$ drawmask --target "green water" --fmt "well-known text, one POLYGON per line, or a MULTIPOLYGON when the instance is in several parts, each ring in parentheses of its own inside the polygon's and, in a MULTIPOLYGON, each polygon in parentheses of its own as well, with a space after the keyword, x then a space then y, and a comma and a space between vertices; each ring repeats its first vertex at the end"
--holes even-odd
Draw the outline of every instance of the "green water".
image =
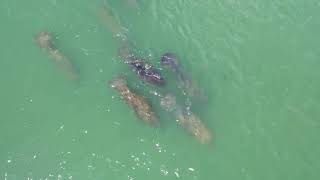
MULTIPOLYGON (((92 1, 32 0, 28 1, 0 0, 0 83, 0 179, 10 180, 31 179, 90 179, 131 180, 164 179, 203 180, 212 179, 233 180, 275 180, 279 179, 302 180, 320 179, 320 135, 320 70, 320 35, 320 2, 313 0, 308 1, 298 0, 268 1, 258 0, 239 1, 205 0, 196 1, 186 0, 136 0, 92 1), (160 56, 167 51, 175 52, 180 57, 182 66, 208 96, 208 103, 193 103, 192 109, 214 134, 213 144, 201 145, 174 122, 174 118, 159 108, 159 99, 147 93, 149 87, 141 83, 132 71, 116 57, 119 44, 98 17, 98 9, 106 3, 126 31, 128 37, 138 50, 138 54, 158 66, 160 56), (153 129, 140 122, 132 111, 106 83, 121 73, 130 79, 129 85, 149 98, 155 106, 163 126, 159 129, 153 129), (55 44, 78 68, 81 78, 79 83, 73 83, 61 73, 50 56, 36 45, 32 38, 41 31, 50 31, 56 35, 55 44)), ((172 93, 179 93, 170 80, 172 93)), ((173 80, 173 75, 163 71, 166 77, 173 80)))

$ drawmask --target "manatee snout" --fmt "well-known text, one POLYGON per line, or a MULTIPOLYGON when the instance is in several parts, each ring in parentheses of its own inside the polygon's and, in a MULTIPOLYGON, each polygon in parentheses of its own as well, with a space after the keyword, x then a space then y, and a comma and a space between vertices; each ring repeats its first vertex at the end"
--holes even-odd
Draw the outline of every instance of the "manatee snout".
POLYGON ((169 68, 176 69, 178 66, 178 59, 176 55, 173 53, 169 52, 164 54, 163 54, 161 58, 161 65, 171 67, 169 68))

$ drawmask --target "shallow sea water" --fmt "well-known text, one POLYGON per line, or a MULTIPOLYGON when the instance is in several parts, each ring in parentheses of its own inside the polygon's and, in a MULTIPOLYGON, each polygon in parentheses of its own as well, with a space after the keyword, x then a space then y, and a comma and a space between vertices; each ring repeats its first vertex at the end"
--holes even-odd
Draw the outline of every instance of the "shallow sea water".
MULTIPOLYGON (((320 30, 320 2, 313 0, 308 1, 296 0, 273 1, 253 0, 244 1, 236 0, 202 0, 198 1, 184 0, 126 0, 92 1, 32 0, 28 1, 0 0, 0 50, 0 179, 10 180, 31 179, 83 179, 142 180, 146 179, 163 180, 179 179, 190 180, 224 179, 253 180, 288 179, 292 180, 319 179, 320 129, 320 71, 320 37, 316 35, 320 30), (209 98, 206 103, 194 102, 191 108, 213 133, 213 144, 202 145, 176 124, 175 118, 159 107, 159 99, 148 92, 159 89, 141 82, 129 68, 118 59, 117 52, 120 44, 99 17, 99 11, 105 5, 111 10, 116 22, 120 24, 128 40, 134 45, 136 53, 158 68, 161 55, 166 52, 174 52, 179 56, 181 65, 209 98), (107 83, 120 74, 128 79, 128 85, 151 101, 161 121, 161 129, 151 128, 140 122, 132 111, 107 83), (69 80, 63 75, 48 53, 37 46, 33 38, 41 31, 49 31, 55 34, 55 46, 70 59, 80 72, 80 81, 76 83, 69 80)), ((175 94, 179 94, 172 74, 162 69, 163 74, 168 80, 168 89, 175 94)))

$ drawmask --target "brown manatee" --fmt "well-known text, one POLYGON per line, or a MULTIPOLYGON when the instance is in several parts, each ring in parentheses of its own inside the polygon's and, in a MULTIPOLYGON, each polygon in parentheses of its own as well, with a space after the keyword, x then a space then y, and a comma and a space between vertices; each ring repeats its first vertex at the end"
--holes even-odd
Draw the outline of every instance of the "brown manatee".
POLYGON ((159 122, 151 106, 151 105, 144 97, 137 94, 130 90, 124 78, 122 77, 117 77, 110 83, 112 88, 113 88, 118 91, 129 106, 133 109, 136 114, 138 118, 145 122, 147 124, 153 127, 159 127, 159 122))
POLYGON ((182 89, 184 95, 186 95, 190 97, 195 97, 202 100, 206 100, 206 98, 202 91, 191 79, 180 66, 179 63, 178 56, 173 53, 169 52, 164 54, 163 54, 161 58, 161 65, 169 69, 174 73, 176 77, 178 82, 178 86, 182 89))
POLYGON ((53 58, 56 63, 63 72, 69 79, 73 80, 77 80, 79 79, 79 75, 78 72, 70 60, 56 48, 53 44, 53 35, 49 32, 40 32, 36 37, 36 39, 35 39, 39 47, 46 50, 53 58))
POLYGON ((169 94, 165 96, 161 97, 161 101, 160 103, 162 108, 169 112, 173 112, 177 122, 181 126, 188 132, 196 138, 199 142, 203 144, 207 144, 211 142, 212 138, 211 132, 210 131, 196 115, 189 110, 186 110, 181 106, 176 103, 176 99, 173 95, 169 94))

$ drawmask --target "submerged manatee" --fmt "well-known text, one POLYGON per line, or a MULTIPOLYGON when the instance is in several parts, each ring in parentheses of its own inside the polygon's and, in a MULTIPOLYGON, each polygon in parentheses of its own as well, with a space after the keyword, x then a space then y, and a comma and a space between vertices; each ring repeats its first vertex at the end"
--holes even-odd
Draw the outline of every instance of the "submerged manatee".
POLYGON ((166 52, 163 56, 162 54, 161 61, 161 65, 162 65, 169 68, 173 71, 177 73, 182 74, 182 73, 179 68, 178 65, 178 61, 177 57, 174 53, 170 53, 171 52, 167 53, 166 52))
POLYGON ((147 124, 153 127, 159 127, 159 122, 150 104, 143 96, 139 96, 139 95, 131 91, 127 85, 125 79, 121 77, 117 77, 117 78, 113 80, 110 84, 112 88, 116 89, 121 95, 122 97, 126 102, 134 111, 138 117, 140 119, 146 123, 147 124))
POLYGON ((169 94, 167 94, 167 95, 161 98, 161 107, 165 109, 165 110, 169 112, 173 112, 178 123, 180 125, 197 139, 200 143, 205 144, 207 144, 211 142, 212 138, 211 132, 209 130, 203 123, 195 114, 190 111, 188 111, 184 110, 181 106, 176 103, 176 99, 173 95, 169 94))
POLYGON ((187 75, 182 69, 179 64, 179 61, 177 56, 173 53, 168 52, 168 53, 163 54, 161 58, 161 65, 169 69, 174 73, 177 78, 178 82, 178 84, 181 88, 184 94, 190 97, 195 97, 205 100, 206 98, 203 93, 187 75))
POLYGON ((37 36, 36 40, 39 46, 40 47, 44 49, 47 49, 49 51, 53 51, 56 49, 53 47, 52 40, 52 35, 48 32, 40 32, 37 36))
POLYGON ((44 49, 52 56, 56 63, 63 72, 69 79, 73 80, 77 80, 79 79, 79 75, 76 69, 70 60, 56 48, 53 44, 53 35, 49 32, 40 32, 36 37, 36 39, 35 39, 37 43, 40 48, 44 49))

